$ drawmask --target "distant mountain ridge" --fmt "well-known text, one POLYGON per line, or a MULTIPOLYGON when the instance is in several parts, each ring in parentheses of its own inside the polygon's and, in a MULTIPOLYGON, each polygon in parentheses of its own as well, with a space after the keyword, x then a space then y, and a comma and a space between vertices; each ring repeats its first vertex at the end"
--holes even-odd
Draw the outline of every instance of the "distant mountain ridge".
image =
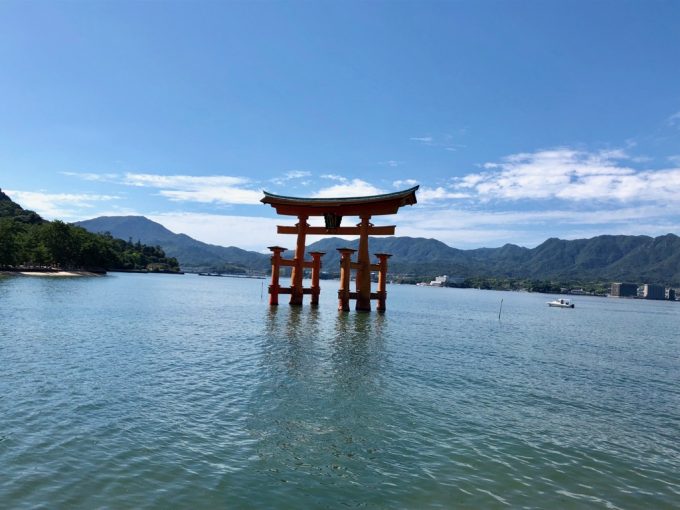
POLYGON ((127 240, 140 241, 145 244, 155 246, 161 246, 167 255, 177 258, 183 270, 221 270, 228 271, 233 270, 235 266, 255 271, 266 271, 270 266, 270 259, 268 255, 233 247, 224 247, 201 242, 186 235, 174 233, 162 225, 143 216, 104 216, 74 223, 92 232, 102 233, 108 232, 115 237, 127 240))
MULTIPOLYGON (((567 240, 551 238, 532 249, 510 244, 497 248, 458 249, 434 239, 404 237, 370 238, 370 251, 392 253, 389 263, 390 272, 424 277, 445 274, 464 277, 479 276, 506 278, 528 278, 532 279, 624 281, 680 285, 680 237, 672 233, 654 238, 649 236, 603 235, 589 239, 567 240)), ((251 270, 264 271, 270 267, 270 259, 268 255, 233 247, 223 247, 200 242, 184 234, 175 234, 156 222, 140 216, 102 217, 76 223, 94 232, 107 232, 124 239, 141 240, 144 244, 160 245, 169 256, 176 257, 184 269, 202 268, 217 268, 225 264, 234 264, 251 270)), ((358 248, 358 240, 349 241, 334 237, 322 239, 308 246, 306 251, 323 251, 327 254, 322 258, 323 270, 333 274, 339 272, 339 256, 336 248, 345 247, 358 248)), ((285 256, 292 257, 292 252, 287 252, 285 256)))
MULTIPOLYGON (((370 245, 371 253, 386 252, 393 255, 389 262, 390 272, 432 276, 438 274, 458 275, 463 277, 478 276, 506 278, 528 278, 533 279, 625 281, 680 285, 680 237, 672 233, 654 238, 649 236, 603 235, 589 239, 567 240, 552 238, 531 249, 510 244, 497 248, 481 248, 469 250, 460 250, 433 239, 401 237, 371 238, 370 245)), ((338 247, 358 248, 358 240, 348 241, 337 238, 326 238, 307 246, 307 251, 326 251, 323 260, 324 268, 337 268, 339 263, 338 247)))

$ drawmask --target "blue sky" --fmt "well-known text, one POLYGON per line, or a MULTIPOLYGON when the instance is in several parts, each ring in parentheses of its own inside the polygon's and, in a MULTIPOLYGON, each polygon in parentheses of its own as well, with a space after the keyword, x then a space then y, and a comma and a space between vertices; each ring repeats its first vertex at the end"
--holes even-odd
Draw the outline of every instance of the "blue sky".
POLYGON ((661 234, 680 231, 680 2, 604 2, 60 2, 4 1, 0 3, 0 187, 21 204, 48 217, 72 221, 103 215, 141 214, 204 241, 260 250, 276 241, 290 246, 292 239, 276 239, 274 225, 292 223, 258 202, 262 190, 300 196, 346 196, 389 192, 420 183, 419 204, 402 210, 396 218, 375 218, 375 224, 397 223, 397 234, 437 238, 455 247, 499 246, 509 242, 532 247, 549 237, 579 238, 605 234, 661 234))

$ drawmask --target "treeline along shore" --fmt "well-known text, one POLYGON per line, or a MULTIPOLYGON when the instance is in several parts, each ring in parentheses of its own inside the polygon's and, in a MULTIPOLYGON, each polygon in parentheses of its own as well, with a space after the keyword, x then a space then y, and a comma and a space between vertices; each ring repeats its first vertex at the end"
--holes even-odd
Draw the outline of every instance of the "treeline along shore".
POLYGON ((65 271, 82 271, 95 274, 113 270, 175 272, 179 272, 179 263, 175 258, 167 257, 160 246, 148 246, 141 243, 117 239, 108 234, 97 234, 61 221, 47 221, 32 211, 23 209, 0 190, 0 270, 7 273, 17 273, 56 274, 65 271))

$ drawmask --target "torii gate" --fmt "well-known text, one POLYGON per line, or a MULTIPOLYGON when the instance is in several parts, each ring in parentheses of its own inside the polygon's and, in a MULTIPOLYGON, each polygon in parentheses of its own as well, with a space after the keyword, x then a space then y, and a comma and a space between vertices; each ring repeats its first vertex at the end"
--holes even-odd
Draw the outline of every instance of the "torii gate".
POLYGON ((311 252, 312 261, 304 261, 306 235, 360 235, 357 262, 351 262, 351 256, 356 250, 345 248, 339 249, 341 256, 341 283, 338 295, 340 310, 349 310, 349 299, 355 299, 357 311, 371 311, 371 299, 378 299, 377 311, 385 311, 387 260, 390 254, 375 254, 379 259, 379 264, 371 264, 369 258, 368 235, 394 235, 396 226, 375 226, 369 221, 373 215, 396 214, 401 206, 417 204, 415 193, 419 185, 406 190, 388 194, 360 197, 332 198, 304 198, 280 196, 265 191, 261 202, 273 206, 278 214, 296 216, 299 221, 295 226, 277 226, 278 234, 297 234, 297 239, 294 259, 283 259, 280 254, 287 249, 277 246, 268 247, 272 252, 272 279, 269 289, 271 306, 278 305, 278 294, 291 294, 290 305, 302 305, 304 294, 311 294, 311 305, 317 305, 320 291, 319 278, 322 252, 311 252), (279 270, 282 265, 292 267, 290 288, 280 288, 279 283, 279 270), (362 221, 355 227, 341 227, 341 222, 344 216, 358 216, 362 221), (378 293, 371 293, 370 274, 372 270, 379 271, 378 293), (302 286, 304 268, 312 268, 312 285, 309 289, 302 286), (321 227, 311 226, 306 222, 310 216, 324 216, 325 225, 321 227), (350 269, 356 269, 356 292, 349 292, 350 269))

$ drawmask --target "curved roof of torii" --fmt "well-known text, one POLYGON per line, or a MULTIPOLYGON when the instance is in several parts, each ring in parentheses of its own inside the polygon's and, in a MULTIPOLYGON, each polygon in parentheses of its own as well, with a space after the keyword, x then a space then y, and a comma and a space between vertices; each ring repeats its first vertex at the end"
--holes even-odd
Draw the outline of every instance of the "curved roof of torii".
POLYGON ((374 215, 395 214, 401 206, 417 204, 415 192, 419 189, 419 185, 405 190, 386 194, 358 197, 320 198, 306 198, 282 196, 263 191, 265 196, 261 199, 262 203, 269 204, 276 209, 277 214, 297 216, 301 215, 314 216, 323 216, 327 214, 333 214, 337 216, 360 216, 365 214, 374 215))

